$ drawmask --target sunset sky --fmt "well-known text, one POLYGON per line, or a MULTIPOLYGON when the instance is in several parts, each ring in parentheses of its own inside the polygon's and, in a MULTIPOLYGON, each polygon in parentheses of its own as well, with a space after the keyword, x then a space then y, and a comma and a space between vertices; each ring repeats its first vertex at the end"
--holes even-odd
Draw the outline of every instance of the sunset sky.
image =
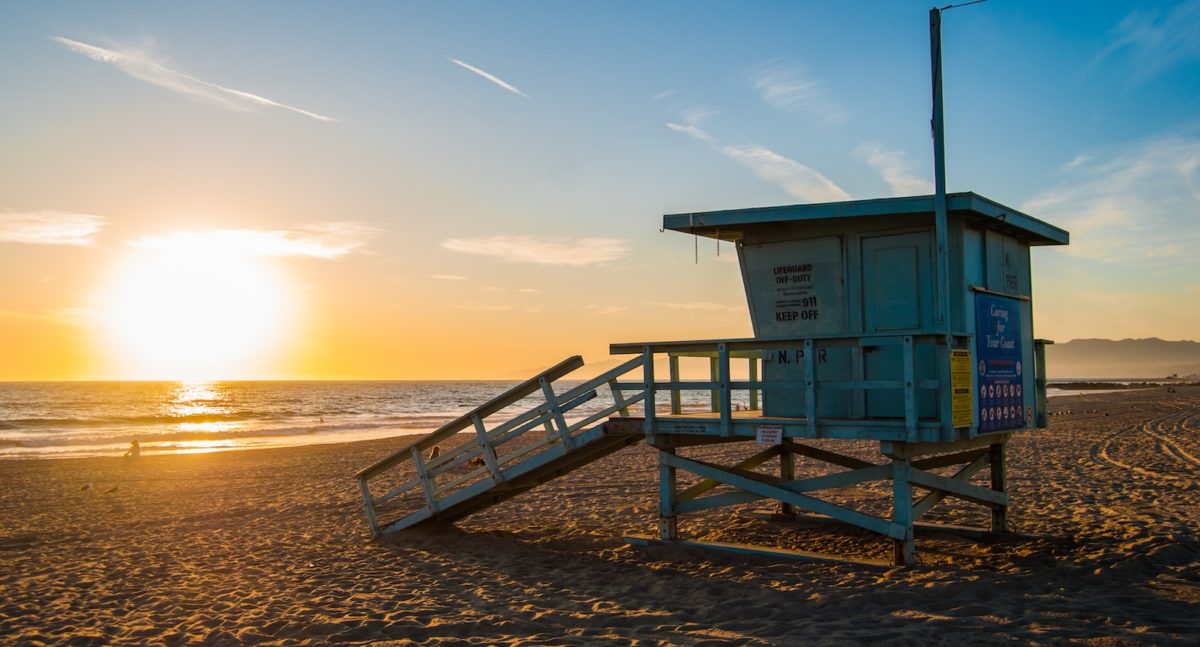
MULTIPOLYGON (((716 246, 678 233, 658 231, 665 213, 931 193, 928 2, 511 2, 5 3, 0 37, 0 380, 165 378, 328 379, 520 378, 574 353, 602 363, 610 342, 749 336, 751 331, 733 248, 716 246)), ((1200 2, 1048 2, 994 0, 944 14, 948 190, 974 191, 1071 231, 1070 247, 1034 251, 1035 334, 1061 342, 1082 337, 1200 339, 1200 2)))

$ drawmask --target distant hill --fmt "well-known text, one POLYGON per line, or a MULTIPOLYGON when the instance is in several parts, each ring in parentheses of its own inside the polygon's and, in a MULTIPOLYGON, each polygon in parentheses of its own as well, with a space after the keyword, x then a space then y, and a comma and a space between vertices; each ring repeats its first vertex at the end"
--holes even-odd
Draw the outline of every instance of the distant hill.
POLYGON ((1185 377, 1200 374, 1200 343, 1193 341, 1168 341, 1156 338, 1115 340, 1101 339, 1079 339, 1046 347, 1047 374, 1050 379, 1081 378, 1163 378, 1173 374, 1185 377))

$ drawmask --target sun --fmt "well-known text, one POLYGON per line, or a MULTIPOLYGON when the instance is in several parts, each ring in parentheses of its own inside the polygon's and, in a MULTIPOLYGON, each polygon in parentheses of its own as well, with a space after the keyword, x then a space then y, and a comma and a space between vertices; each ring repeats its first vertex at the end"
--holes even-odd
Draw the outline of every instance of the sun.
POLYGON ((102 315, 119 373, 125 378, 187 380, 233 379, 261 374, 262 362, 279 347, 289 326, 291 305, 290 291, 278 270, 259 258, 222 244, 222 240, 196 236, 177 236, 160 240, 166 244, 131 251, 110 278, 102 293, 102 315))

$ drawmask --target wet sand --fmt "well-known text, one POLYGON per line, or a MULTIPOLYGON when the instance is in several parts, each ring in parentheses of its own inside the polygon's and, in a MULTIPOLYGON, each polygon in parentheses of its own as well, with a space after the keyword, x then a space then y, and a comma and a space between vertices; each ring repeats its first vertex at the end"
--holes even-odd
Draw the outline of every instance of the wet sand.
MULTIPOLYGON (((705 552, 631 549, 619 539, 625 533, 653 534, 656 526, 656 462, 653 450, 639 444, 463 521, 456 527, 404 533, 391 544, 370 541, 352 474, 403 444, 407 439, 213 454, 0 462, 0 641, 7 644, 238 643, 316 644, 377 641, 459 644, 726 644, 785 645, 882 641, 898 643, 1193 644, 1200 640, 1200 387, 1063 397, 1052 400, 1052 428, 1020 434, 1009 446, 1010 524, 1021 536, 987 543, 925 533, 917 536, 918 566, 902 569, 744 558, 705 552)), ((867 533, 824 525, 767 523, 747 515, 762 503, 683 518, 681 529, 686 536, 725 541, 749 541, 864 558, 885 558, 891 545, 867 533)), ((952 502, 929 513, 932 521, 985 526, 987 510, 952 502)), ((756 450, 749 444, 690 451, 729 462, 756 450)), ((841 501, 871 508, 880 490, 846 490, 841 501)), ((838 449, 873 458, 874 448, 833 443, 838 449)))

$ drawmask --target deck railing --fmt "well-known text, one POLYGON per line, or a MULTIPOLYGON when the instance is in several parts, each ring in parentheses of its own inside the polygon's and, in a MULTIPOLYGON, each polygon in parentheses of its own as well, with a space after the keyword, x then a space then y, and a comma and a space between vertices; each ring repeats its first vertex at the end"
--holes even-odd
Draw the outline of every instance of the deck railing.
POLYGON ((377 512, 380 506, 419 489, 422 496, 414 503, 436 513, 447 496, 484 479, 499 483, 507 479, 505 468, 557 444, 571 450, 579 433, 614 415, 630 416, 630 408, 641 403, 644 393, 620 387, 617 379, 641 367, 642 357, 635 358, 561 393, 556 393, 552 384, 584 365, 582 357, 574 356, 519 384, 427 435, 421 437, 355 475, 363 498, 366 516, 373 533, 377 535, 382 527, 377 512), (539 392, 543 401, 493 426, 488 426, 488 417, 539 392), (571 411, 598 397, 597 388, 608 385, 614 402, 571 422, 571 411), (380 495, 372 494, 371 483, 390 476, 389 487, 380 495), (469 440, 448 448, 456 434, 473 429, 476 434, 469 440), (527 433, 537 429, 544 431, 542 437, 528 438, 527 433), (413 472, 396 472, 412 460, 413 472), (429 455, 435 446, 442 450, 435 458, 429 455))
MULTIPOLYGON (((709 413, 718 414, 720 435, 734 435, 733 392, 749 392, 752 410, 760 409, 758 394, 763 390, 793 389, 804 393, 804 415, 777 421, 792 424, 801 419, 809 437, 821 437, 823 428, 853 429, 847 437, 867 437, 886 426, 893 431, 875 433, 880 439, 890 434, 889 440, 924 441, 953 440, 956 436, 948 390, 950 383, 950 349, 968 348, 970 338, 962 335, 921 334, 917 335, 832 336, 788 339, 733 339, 611 344, 610 351, 613 355, 636 354, 642 356, 643 384, 620 384, 619 388, 643 390, 646 402, 654 402, 659 392, 670 392, 672 416, 680 415, 681 391, 710 391, 712 404, 709 413), (869 419, 865 414, 853 416, 858 422, 818 415, 821 393, 830 391, 875 392, 898 392, 903 403, 903 415, 889 420, 869 419), (803 348, 804 380, 759 379, 757 366, 769 353, 803 348), (900 348, 901 367, 895 376, 888 379, 864 379, 866 350, 887 347, 900 348), (850 370, 859 379, 831 379, 821 376, 816 366, 820 349, 852 348, 850 370), (678 357, 710 357, 711 376, 708 381, 680 379, 678 357), (921 390, 936 393, 936 416, 921 417, 918 401, 921 390), (731 362, 736 358, 750 361, 749 379, 733 380, 731 362), (670 372, 669 381, 656 379, 654 359, 666 355, 670 372), (917 347, 930 346, 935 348, 933 366, 921 366, 917 347)), ((647 433, 654 433, 658 412, 647 406, 644 427, 647 433)), ((758 423, 770 423, 773 419, 759 418, 758 423)))

